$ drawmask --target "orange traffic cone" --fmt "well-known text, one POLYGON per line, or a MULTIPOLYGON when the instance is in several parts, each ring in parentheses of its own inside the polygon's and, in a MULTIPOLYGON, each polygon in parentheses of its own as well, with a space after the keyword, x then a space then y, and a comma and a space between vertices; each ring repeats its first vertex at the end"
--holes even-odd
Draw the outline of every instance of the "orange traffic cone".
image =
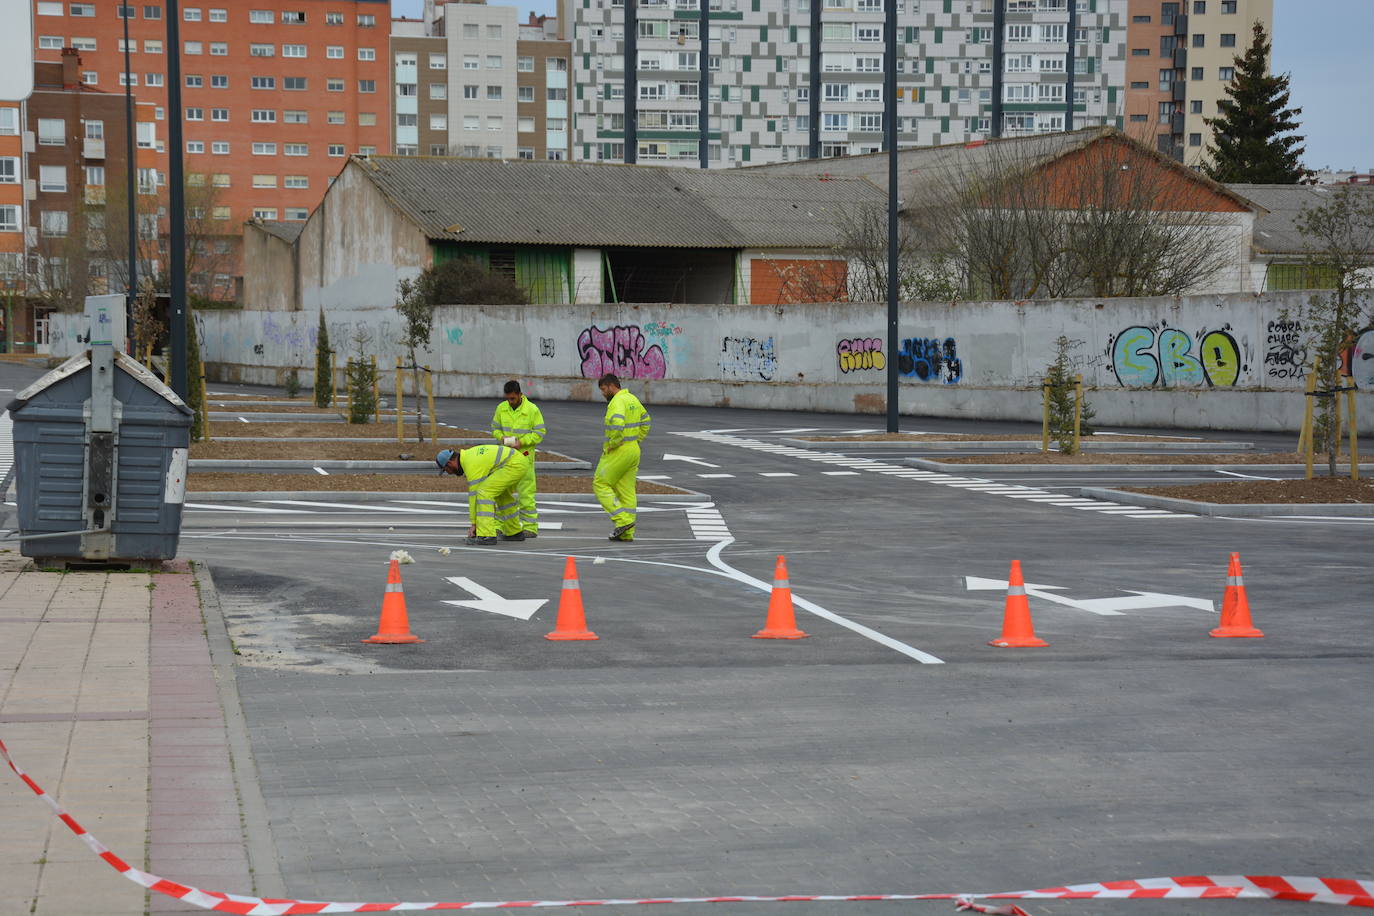
POLYGON ((796 639, 805 638, 809 635, 797 628, 789 580, 784 557, 779 554, 775 568, 774 582, 771 594, 765 627, 751 637, 759 639, 796 639))
POLYGON ((1049 644, 1035 636, 1019 560, 1013 560, 1010 568, 1008 589, 1005 603, 1003 632, 1000 637, 987 644, 996 647, 1043 647, 1049 644))
POLYGON ((562 588, 555 630, 545 635, 546 639, 559 641, 580 640, 598 640, 597 635, 587 629, 577 572, 574 559, 570 556, 566 560, 562 588))
POLYGON ((1232 552, 1230 558, 1219 626, 1209 631, 1212 637, 1240 637, 1259 638, 1264 636, 1263 632, 1253 626, 1247 599, 1238 552, 1232 552))
POLYGON ((361 641, 365 643, 396 644, 418 643, 425 641, 410 633, 407 612, 398 561, 392 558, 389 568, 386 588, 381 609, 381 615, 378 632, 371 637, 361 641))

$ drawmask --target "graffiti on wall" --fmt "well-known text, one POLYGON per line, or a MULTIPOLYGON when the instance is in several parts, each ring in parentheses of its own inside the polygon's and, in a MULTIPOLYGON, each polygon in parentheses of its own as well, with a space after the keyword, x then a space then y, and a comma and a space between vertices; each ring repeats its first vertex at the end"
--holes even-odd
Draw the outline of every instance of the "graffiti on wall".
POLYGON ((584 378, 598 378, 605 373, 612 373, 623 378, 650 379, 663 379, 666 373, 666 359, 662 346, 656 344, 649 346, 639 325, 618 326, 602 329, 593 325, 583 330, 577 338, 577 350, 581 363, 581 373, 584 378))
POLYGON ((682 327, 674 323, 666 322, 648 322, 641 325, 641 331, 646 337, 659 338, 669 338, 683 334, 682 327))
POLYGON ((1342 356, 1346 372, 1353 380, 1357 387, 1365 389, 1374 389, 1374 327, 1370 327, 1358 334, 1352 346, 1343 352, 1342 356))
POLYGON ((1248 368, 1242 361, 1240 349, 1228 326, 1215 330, 1201 330, 1192 335, 1177 329, 1161 325, 1157 327, 1135 326, 1126 328, 1113 338, 1108 351, 1117 380, 1124 387, 1198 387, 1202 386, 1227 387, 1236 385, 1241 373, 1248 368))
POLYGON ((880 370, 886 367, 887 361, 882 349, 882 341, 878 338, 852 338, 839 340, 836 350, 838 365, 841 373, 873 369, 880 370))
POLYGON ((462 345, 463 341, 463 329, 458 327, 450 327, 445 329, 445 335, 449 344, 458 345, 462 345))
POLYGON ((938 381, 947 384, 956 384, 961 380, 963 372, 962 360, 957 354, 957 345, 954 338, 919 337, 903 339, 898 355, 898 369, 901 375, 928 382, 938 381))
POLYGON ((550 358, 554 357, 556 348, 554 339, 541 337, 539 340, 540 348, 540 356, 550 358))
POLYGON ((1296 320, 1277 320, 1266 322, 1266 350, 1264 358, 1266 377, 1281 379, 1303 379, 1306 373, 1307 351, 1302 339, 1303 331, 1301 322, 1296 320))
POLYGON ((760 380, 771 381, 776 373, 777 363, 774 338, 770 336, 762 340, 751 337, 733 337, 727 336, 722 338, 720 365, 723 379, 746 381, 760 380))

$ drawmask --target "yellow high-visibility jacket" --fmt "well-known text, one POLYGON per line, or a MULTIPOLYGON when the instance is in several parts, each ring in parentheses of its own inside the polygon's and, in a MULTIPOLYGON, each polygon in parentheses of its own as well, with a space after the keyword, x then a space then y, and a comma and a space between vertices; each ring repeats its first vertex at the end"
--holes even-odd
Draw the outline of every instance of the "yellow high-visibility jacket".
POLYGON ((523 451, 533 448, 543 441, 546 434, 546 426, 540 410, 528 397, 524 397, 519 408, 514 409, 504 400, 499 403, 492 418, 491 429, 492 436, 498 443, 508 436, 516 438, 523 451))
POLYGON ((607 454, 624 443, 642 441, 649 433, 651 417, 640 401, 628 390, 622 388, 609 400, 605 417, 605 439, 602 452, 607 454))
POLYGON ((460 450, 460 466, 470 489, 480 484, 495 470, 505 466, 519 451, 500 445, 483 445, 460 450))

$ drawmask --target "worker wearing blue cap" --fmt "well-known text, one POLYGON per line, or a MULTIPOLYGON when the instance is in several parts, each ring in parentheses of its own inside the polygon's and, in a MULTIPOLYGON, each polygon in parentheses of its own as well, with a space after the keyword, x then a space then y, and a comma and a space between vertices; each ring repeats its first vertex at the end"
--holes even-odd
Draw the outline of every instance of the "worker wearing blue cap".
POLYGON ((519 450, 502 445, 488 444, 460 450, 445 449, 439 452, 435 459, 442 475, 446 473, 464 477, 468 480, 470 528, 465 543, 472 545, 493 545, 501 541, 521 541, 525 539, 519 515, 518 485, 527 474, 531 460, 519 450))

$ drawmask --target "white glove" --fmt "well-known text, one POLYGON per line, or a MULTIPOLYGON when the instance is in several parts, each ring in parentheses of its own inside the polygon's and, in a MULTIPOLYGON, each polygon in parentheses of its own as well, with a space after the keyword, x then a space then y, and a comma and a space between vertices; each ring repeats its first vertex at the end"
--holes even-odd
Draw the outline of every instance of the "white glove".
POLYGON ((519 444, 518 440, 512 436, 508 436, 503 439, 503 444, 509 447, 518 448, 519 444))

